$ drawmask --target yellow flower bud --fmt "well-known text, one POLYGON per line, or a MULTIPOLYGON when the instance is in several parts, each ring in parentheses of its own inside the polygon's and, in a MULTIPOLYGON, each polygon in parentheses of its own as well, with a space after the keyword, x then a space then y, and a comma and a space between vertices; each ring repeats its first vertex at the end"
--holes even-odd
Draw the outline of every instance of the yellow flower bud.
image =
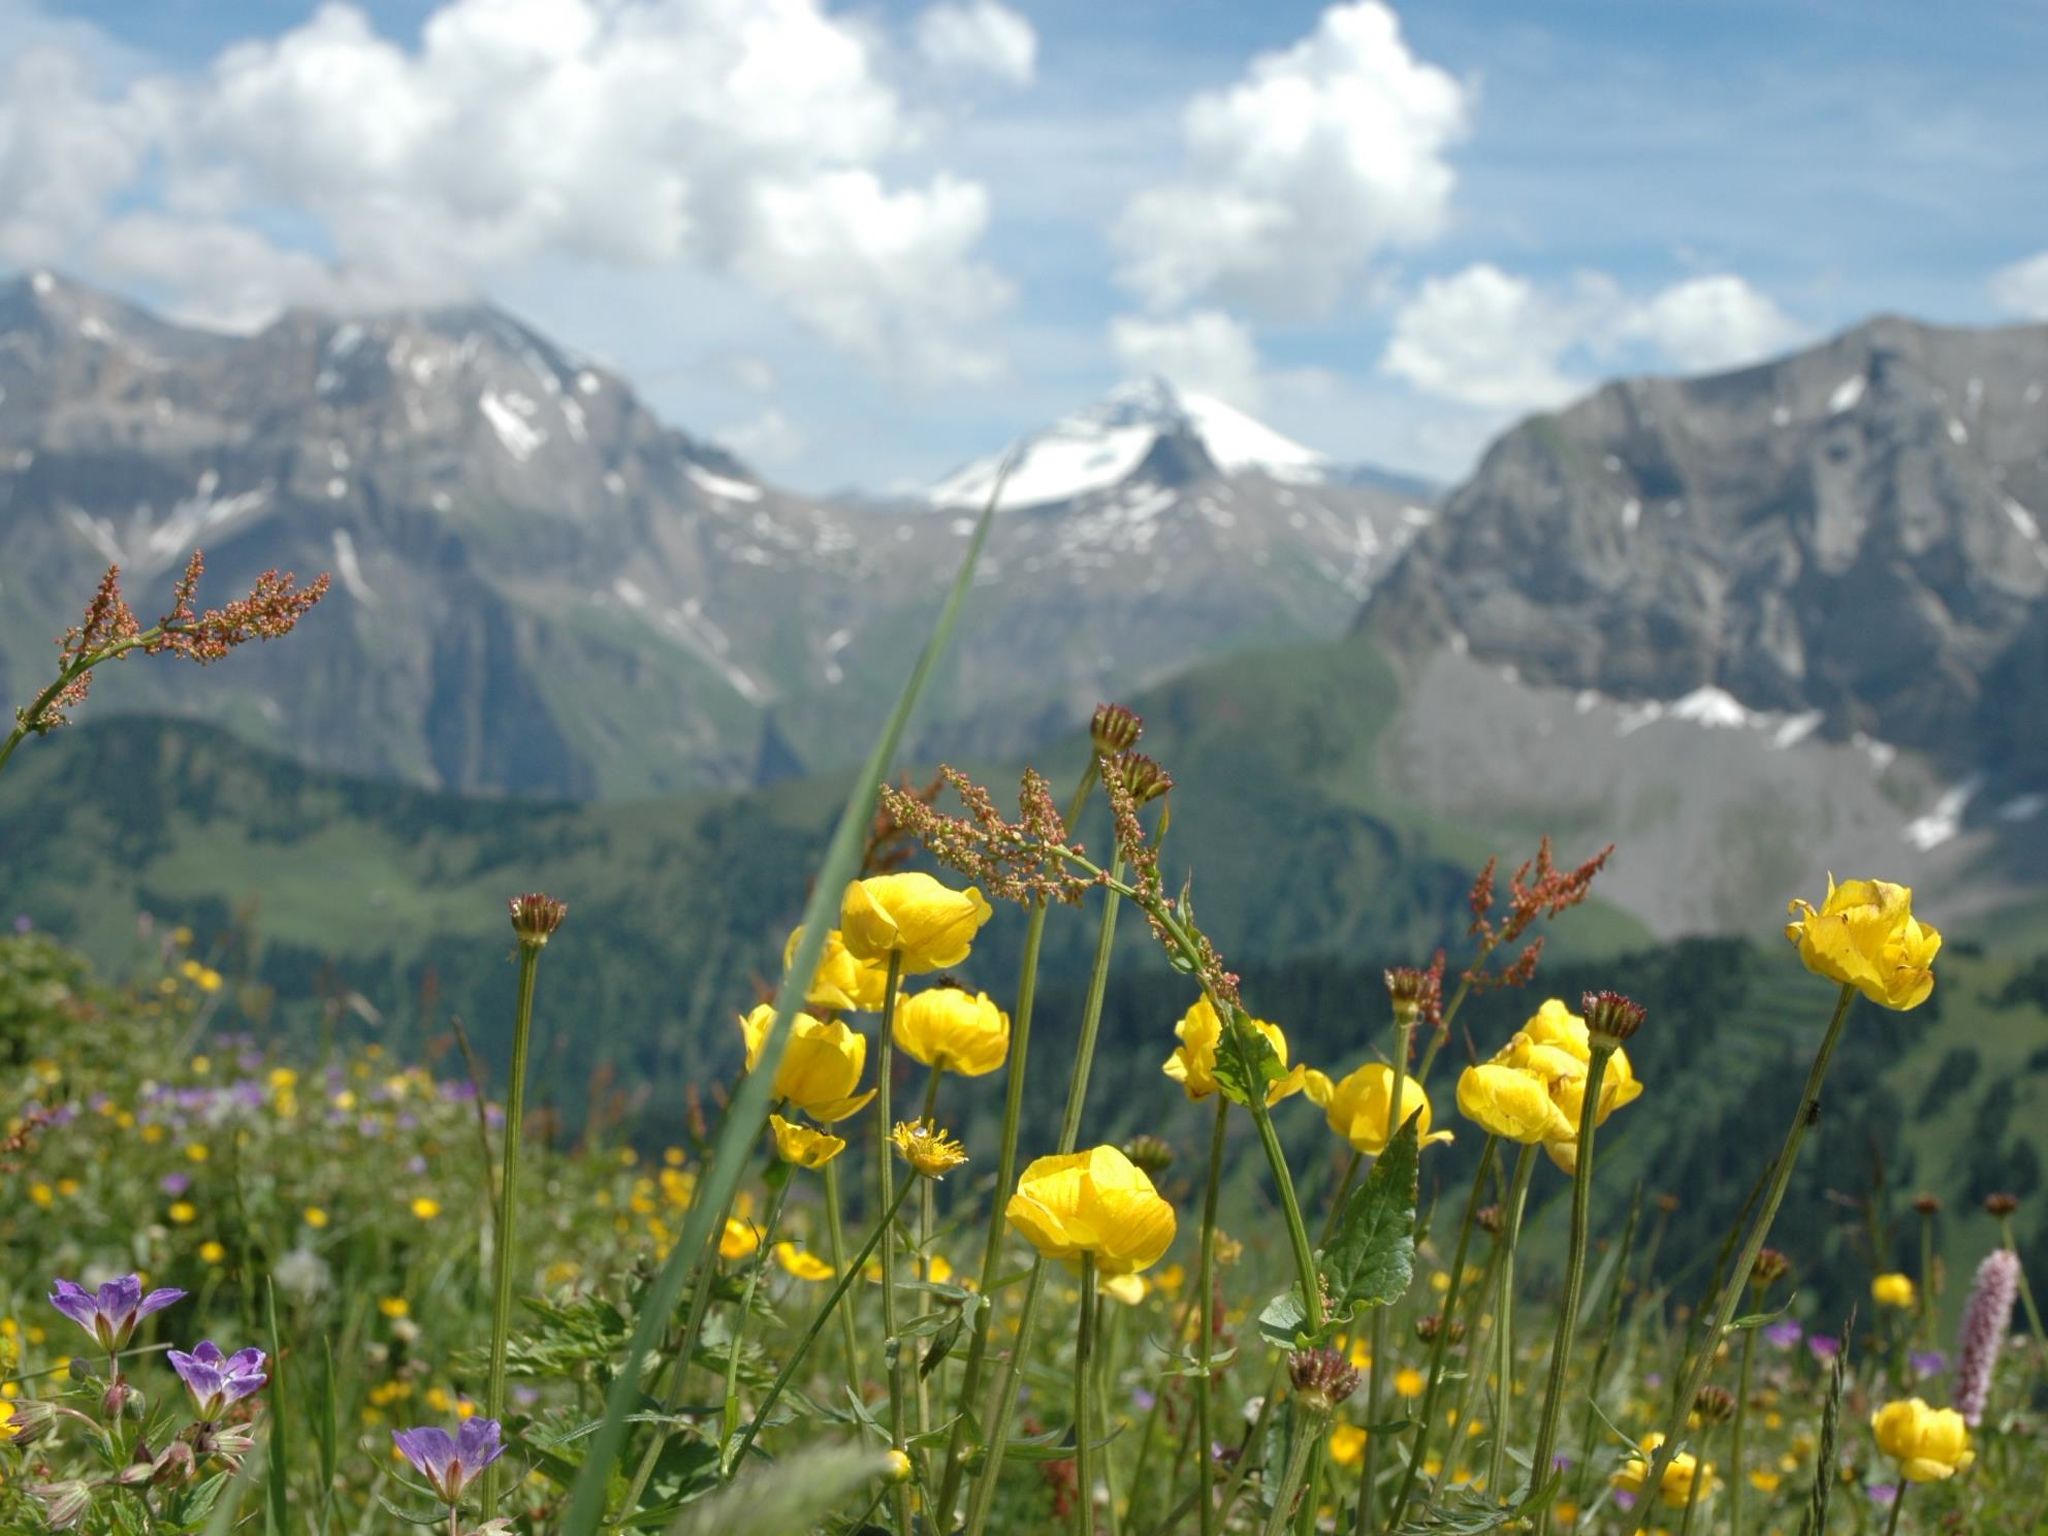
MULTIPOLYGON (((1309 1097, 1325 1110, 1330 1128, 1360 1153, 1374 1157, 1383 1152, 1391 1135, 1389 1123, 1394 1072, 1390 1065, 1371 1061, 1334 1084, 1320 1072, 1309 1072, 1306 1085, 1309 1097)), ((1452 1141, 1451 1131, 1431 1132, 1432 1109, 1420 1082, 1403 1075, 1400 1112, 1403 1122, 1419 1113, 1418 1130, 1422 1144, 1452 1141)))
MULTIPOLYGON (((1218 1092, 1215 1067, 1222 1036, 1222 1022, 1206 996, 1198 998, 1175 1026, 1175 1035, 1182 1043, 1162 1066, 1166 1076, 1181 1084, 1190 1100, 1201 1100, 1218 1092)), ((1267 1101, 1270 1105, 1305 1089, 1310 1073, 1303 1065, 1296 1065, 1268 1087, 1267 1101)), ((1252 1026, 1271 1043, 1281 1067, 1286 1068, 1290 1052, 1283 1030, 1275 1023, 1253 1019, 1252 1026)))
MULTIPOLYGON (((801 1167, 813 1169, 821 1168, 844 1150, 847 1144, 842 1138, 785 1119, 777 1114, 771 1114, 770 1122, 778 1155, 785 1161, 801 1167)), ((664 1171, 664 1189, 670 1175, 664 1171)))
MULTIPOLYGON (((774 1080, 774 1093, 804 1111, 809 1117, 830 1124, 849 1117, 873 1098, 873 1092, 855 1094, 865 1063, 866 1039, 840 1020, 828 1024, 801 1012, 791 1019, 789 1040, 774 1080)), ((741 1019, 749 1072, 757 1065, 774 1020, 774 1007, 763 1004, 741 1019)))
POLYGON ((891 1030, 895 1044, 918 1062, 965 1076, 982 1076, 1003 1066, 1010 1044, 1010 1023, 1007 1015, 984 993, 972 995, 959 987, 941 986, 899 1000, 891 1030))
POLYGON ((1809 970, 1855 988, 1880 1005, 1900 1012, 1919 1006, 1931 993, 1934 983, 1931 966, 1943 940, 1935 929, 1912 918, 1910 888, 1881 881, 1853 880, 1837 885, 1830 874, 1828 894, 1819 912, 1802 899, 1789 904, 1794 920, 1785 929, 1786 938, 1797 945, 1801 960, 1809 970))
POLYGON ((1880 1450, 1899 1464, 1902 1476, 1909 1482, 1943 1481, 1968 1467, 1974 1460, 1968 1428, 1960 1412, 1948 1408, 1934 1409, 1918 1397, 1886 1404, 1872 1416, 1872 1429, 1880 1450))
POLYGON ((1915 1284, 1909 1276, 1897 1272, 1877 1275, 1871 1283, 1872 1300, 1878 1305, 1910 1310, 1916 1305, 1917 1295, 1915 1284))
MULTIPOLYGON (((1700 1482, 1697 1498, 1704 1500, 1718 1485, 1713 1464, 1701 1465, 1691 1452, 1681 1452, 1673 1457, 1659 1484, 1658 1494, 1663 1504, 1672 1508, 1683 1508, 1695 1501, 1693 1487, 1696 1477, 1700 1482)), ((1640 1444, 1645 1457, 1630 1457, 1611 1478, 1614 1486, 1637 1496, 1641 1496, 1648 1479, 1651 1461, 1665 1439, 1661 1433, 1654 1432, 1645 1436, 1640 1444)))
MULTIPOLYGON (((877 966, 856 958, 846 950, 843 935, 836 928, 827 933, 818 965, 805 993, 804 1002, 811 1007, 839 1011, 876 1012, 883 1006, 887 975, 886 964, 877 966)), ((802 925, 792 930, 785 945, 783 962, 787 970, 805 933, 802 925)))
POLYGON ((1106 1277, 1140 1272, 1159 1260, 1173 1241, 1177 1224, 1172 1206, 1159 1196, 1150 1179, 1117 1148, 1105 1144, 1088 1151, 1037 1159, 1025 1169, 1006 1208, 1006 1218, 1044 1257, 1069 1261, 1093 1254, 1099 1273, 1106 1277))
POLYGON ((976 887, 957 892, 922 871, 874 876, 849 885, 842 903, 841 930, 846 950, 857 959, 885 967, 892 953, 900 954, 900 968, 904 975, 928 973, 959 965, 968 957, 974 936, 993 911, 976 887))

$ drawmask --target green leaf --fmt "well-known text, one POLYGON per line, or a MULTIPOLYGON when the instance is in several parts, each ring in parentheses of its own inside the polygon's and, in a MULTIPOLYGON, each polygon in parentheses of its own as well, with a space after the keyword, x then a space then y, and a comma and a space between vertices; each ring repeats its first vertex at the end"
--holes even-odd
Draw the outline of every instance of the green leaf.
MULTIPOLYGON (((650 1287, 625 1358, 638 1363, 655 1357, 661 1332, 677 1306, 686 1277, 708 1254, 713 1219, 734 1193, 766 1125, 775 1074, 791 1038, 792 1022, 821 958, 846 885, 858 872, 879 789, 893 762, 915 704, 963 609, 1008 471, 1000 471, 944 605, 900 697, 848 794, 801 919, 803 934, 773 1001, 776 1015, 753 1072, 747 1074, 733 1098, 679 1238, 650 1287)), ((641 1388, 638 1368, 619 1371, 608 1392, 605 1415, 574 1485, 559 1536, 595 1536, 603 1522, 611 1475, 625 1446, 627 1417, 641 1388)))
POLYGON ((288 1529, 286 1403, 287 1380, 277 1318, 274 1287, 266 1277, 265 1296, 269 1345, 270 1398, 274 1411, 271 1417, 270 1448, 267 1483, 266 1530, 273 1536, 282 1536, 288 1529))
POLYGON ((1514 1507, 1501 1505, 1484 1492, 1466 1489, 1452 1494, 1441 1504, 1421 1508, 1403 1522, 1396 1536, 1478 1536, 1519 1521, 1520 1517, 1514 1507))
POLYGON ((1275 1046, 1240 1007, 1229 1007, 1216 1050, 1214 1075, 1221 1093, 1233 1103, 1248 1107, 1255 1093, 1262 1103, 1270 1086, 1286 1074, 1275 1046))
POLYGON ((1274 1297, 1259 1314, 1258 1323, 1261 1335, 1278 1348, 1292 1350, 1303 1346, 1308 1337, 1304 1330, 1308 1318, 1298 1289, 1291 1289, 1274 1297))
POLYGON ((1330 1323, 1348 1321, 1359 1308, 1389 1304, 1405 1294, 1412 1280, 1415 1245, 1419 1112, 1409 1117, 1348 1198, 1332 1241, 1320 1256, 1319 1267, 1332 1300, 1330 1323))

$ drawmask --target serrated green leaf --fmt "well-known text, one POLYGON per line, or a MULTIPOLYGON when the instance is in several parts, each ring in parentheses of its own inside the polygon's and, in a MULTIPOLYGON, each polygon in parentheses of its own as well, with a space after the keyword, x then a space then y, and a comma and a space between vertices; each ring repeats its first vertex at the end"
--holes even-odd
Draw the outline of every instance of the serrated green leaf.
POLYGON ((1300 1347, 1305 1339, 1306 1312, 1298 1289, 1291 1289, 1273 1297, 1260 1312, 1258 1322, 1261 1335, 1276 1347, 1291 1350, 1300 1347))
POLYGON ((1318 1261, 1332 1301, 1330 1315, 1333 1323, 1350 1319, 1360 1307, 1386 1305, 1404 1296, 1412 1280, 1415 1248, 1419 1112, 1409 1117, 1347 1200, 1335 1234, 1318 1261))
POLYGON ((1248 1107, 1254 1094, 1263 1102, 1270 1086, 1286 1073, 1273 1042, 1257 1029, 1243 1009, 1233 1006, 1227 1010, 1215 1054, 1214 1075, 1220 1091, 1230 1101, 1248 1107))

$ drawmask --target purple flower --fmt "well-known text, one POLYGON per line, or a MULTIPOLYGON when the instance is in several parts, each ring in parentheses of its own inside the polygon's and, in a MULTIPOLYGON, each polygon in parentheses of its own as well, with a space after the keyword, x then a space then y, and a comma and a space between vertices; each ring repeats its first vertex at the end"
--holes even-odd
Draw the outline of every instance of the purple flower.
POLYGON ((1882 1507, 1888 1507, 1894 1503, 1898 1494, 1898 1486, 1890 1484, 1875 1484, 1869 1486, 1866 1491, 1873 1504, 1882 1507))
POLYGON ((138 1275, 130 1274, 106 1282, 95 1293, 69 1280, 55 1279, 49 1299, 52 1305, 92 1334, 103 1349, 111 1353, 125 1347, 140 1319, 183 1299, 187 1293, 179 1288, 158 1288, 144 1295, 138 1275))
POLYGON ((164 1193, 173 1197, 181 1196, 189 1190, 191 1183, 190 1176, 180 1171, 174 1171, 164 1174, 159 1182, 160 1188, 164 1193))
POLYGON ((2002 1248, 1994 1250, 1978 1265, 1962 1326, 1954 1405, 1971 1428, 1979 1425, 1990 1393, 1998 1356, 2009 1328, 2020 1279, 2020 1264, 2016 1253, 2002 1248))
POLYGON ((259 1391, 267 1381, 264 1352, 251 1346, 226 1357, 212 1341, 202 1341, 192 1352, 168 1351, 169 1362, 195 1398, 201 1419, 214 1420, 227 1406, 259 1391))
POLYGON ((1910 1366, 1917 1379, 1923 1379, 1941 1374, 1946 1369, 1947 1363, 1945 1354, 1940 1351, 1912 1351, 1909 1357, 1910 1366))
POLYGON ((1134 1387, 1131 1394, 1134 1408, 1141 1412, 1149 1411, 1155 1406, 1156 1398, 1153 1393, 1141 1387, 1134 1387))
POLYGON ((1792 1318, 1783 1318, 1762 1329, 1762 1337, 1774 1347, 1781 1350, 1789 1349, 1798 1344, 1804 1336, 1803 1326, 1792 1318))
POLYGON ((18 914, 13 920, 14 931, 18 934, 26 934, 33 930, 33 920, 26 914, 18 914))
POLYGON ((452 1508, 459 1504, 469 1482, 503 1453, 499 1421, 478 1417, 463 1422, 454 1438, 437 1426, 392 1431, 396 1447, 427 1481, 441 1501, 452 1508))
POLYGON ((1828 1361, 1836 1357, 1840 1350, 1840 1341, 1835 1337, 1823 1335, 1813 1335, 1807 1339, 1807 1347, 1817 1361, 1828 1361))

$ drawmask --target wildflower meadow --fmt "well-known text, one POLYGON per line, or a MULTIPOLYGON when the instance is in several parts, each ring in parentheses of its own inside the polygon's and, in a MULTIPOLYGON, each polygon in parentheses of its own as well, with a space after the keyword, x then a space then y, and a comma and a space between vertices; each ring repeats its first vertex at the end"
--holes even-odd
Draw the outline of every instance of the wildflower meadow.
MULTIPOLYGON (((1138 715, 1103 705, 1077 782, 1024 773, 1013 819, 986 785, 950 767, 924 792, 889 783, 904 722, 969 590, 974 553, 842 812, 769 998, 733 997, 728 1077, 672 1089, 624 1142, 594 1126, 567 1144, 528 1112, 536 1018, 606 1029, 548 983, 548 954, 577 941, 577 892, 507 893, 514 1016, 469 1021, 452 1052, 409 1061, 344 1028, 311 1043, 264 1030, 200 934, 148 925, 132 973, 108 978, 36 930, 1 939, 0 1530, 143 1533, 594 1532, 1359 1536, 1506 1532, 1757 1536, 2048 1529, 2048 1461, 2034 1429, 2048 1353, 2005 1196, 1991 1197, 2006 1242, 1977 1256, 1959 1334, 1937 1329, 1932 1256, 1822 1314, 1803 1290, 1812 1236, 1776 1219, 1859 1013, 1920 1009, 1940 986, 1942 938, 1882 870, 1814 879, 1785 926, 1782 962, 1811 1012, 1809 1070, 1784 1086, 1782 1137, 1746 1150, 1754 1187, 1716 1250, 1673 1253, 1654 1197, 1615 1187, 1600 1155, 1612 1121, 1688 1113, 1687 1072, 1638 1072, 1662 1023, 1617 973, 1602 991, 1549 995, 1542 940, 1595 890, 1606 855, 1559 865, 1549 848, 1473 882, 1464 949, 1414 957, 1349 1014, 1344 1052, 1305 1061, 1239 978, 1174 860, 1172 766, 1144 755, 1138 715), (1143 924, 1164 964, 1155 1040, 1104 1042, 1101 1013, 1119 924, 1143 924), (1091 1134, 1090 1077, 1104 1051, 1145 1051, 1159 1132, 1111 1143, 1091 1134), (1079 1016, 1038 1016, 1038 952, 1049 921, 1089 925, 1096 956, 1079 1016), (1470 999, 1516 988, 1520 1028, 1472 1037, 1470 999), (977 951, 994 924, 1022 932, 1021 967, 993 975, 977 951)), ((109 573, 46 691, 21 710, 0 762, 83 700, 95 669, 140 651, 204 661, 285 634, 325 590, 270 573, 245 599, 202 613, 196 556, 169 615, 144 629, 109 573)), ((1885 1194, 1930 1231, 1939 1203, 1885 1194)))

